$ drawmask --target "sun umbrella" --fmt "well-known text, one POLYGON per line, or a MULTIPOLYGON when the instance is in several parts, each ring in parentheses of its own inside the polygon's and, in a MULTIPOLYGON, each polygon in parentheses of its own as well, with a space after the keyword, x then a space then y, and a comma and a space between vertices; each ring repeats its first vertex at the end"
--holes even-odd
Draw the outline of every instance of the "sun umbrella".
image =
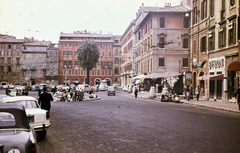
POLYGON ((146 78, 151 78, 152 79, 161 78, 163 76, 159 73, 153 73, 149 74, 143 77, 146 78))
POLYGON ((162 72, 161 77, 162 77, 166 78, 175 76, 182 75, 180 73, 171 71, 168 71, 163 73, 162 72))
POLYGON ((140 75, 139 75, 135 77, 131 78, 134 79, 140 79, 145 77, 147 75, 142 74, 140 75))

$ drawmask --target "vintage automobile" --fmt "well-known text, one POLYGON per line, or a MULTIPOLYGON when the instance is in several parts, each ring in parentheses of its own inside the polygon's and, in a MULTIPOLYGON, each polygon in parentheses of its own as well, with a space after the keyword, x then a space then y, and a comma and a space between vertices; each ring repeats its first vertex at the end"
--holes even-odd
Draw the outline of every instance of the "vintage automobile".
POLYGON ((28 96, 18 96, 14 97, 0 98, 0 103, 13 103, 22 104, 25 108, 28 119, 31 126, 33 127, 37 134, 38 138, 43 139, 46 137, 46 131, 50 126, 51 125, 50 120, 50 115, 48 111, 41 109, 39 105, 38 106, 38 102, 34 97, 28 96))
POLYGON ((115 90, 114 86, 109 86, 108 89, 108 96, 111 95, 115 95, 115 90))
POLYGON ((24 106, 20 104, 2 103, 0 103, 0 152, 3 153, 38 153, 39 151, 35 132, 33 128, 29 123, 25 110, 24 106))

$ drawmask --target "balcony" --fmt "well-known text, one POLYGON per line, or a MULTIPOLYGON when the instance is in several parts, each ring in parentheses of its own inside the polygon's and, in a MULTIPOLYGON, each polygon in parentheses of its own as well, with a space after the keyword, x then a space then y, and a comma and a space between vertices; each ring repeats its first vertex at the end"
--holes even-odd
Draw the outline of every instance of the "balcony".
POLYGON ((35 66, 31 66, 30 69, 30 70, 35 71, 36 70, 35 66))

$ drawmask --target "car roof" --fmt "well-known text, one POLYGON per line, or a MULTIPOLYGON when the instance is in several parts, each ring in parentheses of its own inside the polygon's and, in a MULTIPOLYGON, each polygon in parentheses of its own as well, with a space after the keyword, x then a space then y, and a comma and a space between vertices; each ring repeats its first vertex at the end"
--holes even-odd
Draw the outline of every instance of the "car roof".
MULTIPOLYGON (((14 126, 9 126, 10 129, 11 128, 21 128, 30 129, 30 125, 26 114, 24 106, 22 104, 12 103, 0 103, 0 112, 8 112, 14 115, 14 118, 15 116, 17 122, 16 123, 14 126)), ((1 127, 0 125, 0 129, 4 128, 8 128, 8 127, 1 127)))
POLYGON ((18 96, 14 97, 5 97, 0 99, 0 102, 4 103, 5 102, 12 102, 22 100, 32 100, 37 101, 34 97, 28 96, 18 96))

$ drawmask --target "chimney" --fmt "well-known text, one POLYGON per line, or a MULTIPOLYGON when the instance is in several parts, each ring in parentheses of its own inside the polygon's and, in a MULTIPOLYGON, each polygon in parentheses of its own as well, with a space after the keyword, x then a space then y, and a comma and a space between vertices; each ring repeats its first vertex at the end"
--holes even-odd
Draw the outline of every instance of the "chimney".
POLYGON ((171 7, 171 3, 165 3, 165 7, 171 7))

